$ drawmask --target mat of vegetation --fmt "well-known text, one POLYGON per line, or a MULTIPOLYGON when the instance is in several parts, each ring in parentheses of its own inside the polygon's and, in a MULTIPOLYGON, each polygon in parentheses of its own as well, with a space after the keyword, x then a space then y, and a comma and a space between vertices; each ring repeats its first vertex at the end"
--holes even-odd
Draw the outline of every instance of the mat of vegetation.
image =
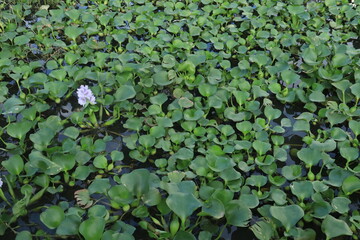
POLYGON ((4 239, 52 239, 57 238, 93 240, 166 239, 184 240, 229 238, 234 231, 252 233, 247 238, 243 234, 239 239, 317 239, 357 239, 360 234, 360 163, 359 159, 360 121, 360 42, 359 38, 360 1, 330 0, 321 1, 301 0, 278 1, 272 0, 188 0, 184 1, 116 0, 73 1, 65 0, 56 6, 1 3, 0 10, 0 92, 1 129, 0 234, 4 239))

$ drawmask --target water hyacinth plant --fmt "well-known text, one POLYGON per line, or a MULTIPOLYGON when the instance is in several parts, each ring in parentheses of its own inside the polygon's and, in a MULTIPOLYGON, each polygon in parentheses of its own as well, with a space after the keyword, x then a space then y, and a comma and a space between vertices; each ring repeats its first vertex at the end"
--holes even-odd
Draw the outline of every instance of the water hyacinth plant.
POLYGON ((0 160, 0 239, 77 239, 81 240, 190 239, 331 240, 356 240, 360 235, 360 106, 360 45, 359 32, 360 12, 359 1, 335 0, 314 1, 310 0, 242 0, 236 1, 214 0, 160 1, 138 0, 68 0, 60 2, 37 1, 38 5, 26 4, 33 1, 10 1, 0 4, 0 160))
POLYGON ((78 103, 83 106, 84 106, 88 103, 92 104, 96 104, 95 97, 92 92, 87 85, 82 85, 77 89, 78 103))

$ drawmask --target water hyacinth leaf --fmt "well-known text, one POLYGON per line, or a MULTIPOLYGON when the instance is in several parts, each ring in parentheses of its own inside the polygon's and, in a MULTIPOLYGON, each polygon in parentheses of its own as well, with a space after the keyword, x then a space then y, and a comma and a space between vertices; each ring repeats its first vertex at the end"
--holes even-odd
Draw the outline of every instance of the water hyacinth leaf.
POLYGON ((196 198, 195 199, 194 195, 189 193, 176 192, 171 194, 170 194, 166 200, 166 202, 169 208, 181 219, 182 223, 185 223, 187 217, 188 217, 198 208, 202 206, 201 202, 196 198))
POLYGON ((260 156, 264 155, 266 153, 271 150, 271 145, 270 143, 257 140, 255 140, 252 145, 253 147, 260 156))
POLYGON ((321 201, 319 201, 315 202, 312 207, 313 209, 313 211, 312 216, 318 218, 322 219, 324 218, 333 210, 331 206, 328 202, 319 200, 321 201))
POLYGON ((184 108, 189 108, 193 106, 194 104, 194 102, 185 97, 181 97, 178 102, 181 107, 184 108))
POLYGON ((216 86, 205 83, 201 83, 203 84, 200 84, 198 89, 199 89, 200 94, 205 97, 209 97, 215 94, 217 89, 217 87, 216 86))
POLYGON ((239 202, 230 201, 229 203, 225 205, 225 216, 228 224, 239 227, 246 227, 252 217, 252 215, 251 210, 247 207, 243 205, 238 203, 239 202))
POLYGON ((80 132, 77 128, 73 127, 69 127, 65 129, 63 134, 68 137, 74 139, 76 139, 78 137, 80 132))
POLYGON ((336 125, 337 124, 343 123, 348 117, 348 116, 343 114, 339 112, 333 111, 330 109, 328 109, 326 113, 327 114, 325 114, 331 125, 332 126, 336 125))
POLYGON ((151 135, 141 135, 139 138, 139 143, 146 148, 148 148, 152 147, 155 143, 156 142, 155 137, 154 137, 151 135))
MULTIPOLYGON (((142 126, 143 119, 141 118, 130 118, 125 122, 124 127, 131 130, 140 131, 140 130, 142 126)), ((133 134, 133 135, 137 136, 134 134, 133 134)))
POLYGON ((98 193, 106 193, 111 186, 110 184, 110 180, 108 178, 104 178, 102 179, 96 179, 90 184, 88 188, 89 194, 98 193))
POLYGON ((356 83, 351 86, 350 87, 352 94, 355 95, 356 98, 360 99, 360 83, 356 83))
POLYGON ((246 179, 246 184, 252 186, 260 187, 265 185, 267 182, 267 178, 266 176, 258 175, 251 175, 250 177, 246 179))
POLYGON ((208 215, 211 216, 216 219, 219 219, 223 217, 225 213, 225 208, 223 204, 220 200, 212 198, 203 203, 202 211, 201 216, 204 212, 204 215, 208 215))
POLYGON ((81 218, 77 215, 73 214, 69 215, 65 215, 67 216, 65 218, 57 228, 56 230, 56 234, 61 235, 74 235, 78 234, 78 229, 81 222, 81 218))
POLYGON ((343 181, 342 185, 342 189, 346 195, 350 195, 355 192, 359 190, 360 190, 360 179, 357 177, 353 175, 350 175, 343 181))
POLYGON ((14 175, 18 175, 23 171, 24 167, 24 162, 20 155, 13 155, 7 160, 1 162, 2 166, 6 168, 5 169, 11 174, 14 175))
POLYGON ((340 153, 342 157, 343 157, 349 162, 354 160, 358 158, 359 156, 359 150, 358 148, 350 147, 341 147, 340 149, 340 153))
POLYGON ((289 165, 291 166, 286 166, 282 168, 282 175, 288 180, 292 180, 296 179, 300 177, 302 173, 302 169, 300 165, 289 165))
POLYGON ((304 229, 298 228, 296 228, 296 233, 294 235, 294 240, 316 240, 316 233, 313 229, 309 228, 304 229))
POLYGON ((100 155, 96 157, 95 158, 93 162, 94 166, 97 168, 103 169, 107 168, 108 162, 107 164, 107 159, 104 155, 100 155))
POLYGON ((150 188, 150 172, 146 169, 137 169, 129 173, 125 174, 121 177, 121 181, 127 189, 131 192, 137 197, 139 197, 148 192, 150 188))
POLYGON ((78 60, 80 59, 80 55, 79 54, 75 54, 71 52, 67 52, 65 55, 65 60, 67 64, 72 65, 78 60))
POLYGON ((301 150, 297 152, 297 154, 298 158, 307 164, 311 166, 317 165, 318 163, 321 159, 321 152, 315 149, 307 148, 302 148, 301 150))
POLYGON ((254 62, 258 64, 259 66, 263 66, 267 64, 270 60, 270 58, 266 55, 263 53, 257 53, 250 55, 249 61, 254 62))
POLYGON ((178 231, 174 237, 173 239, 176 240, 196 240, 195 236, 192 233, 184 231, 180 230, 182 231, 178 231))
POLYGON ((14 113, 18 113, 22 111, 25 107, 26 106, 22 104, 24 103, 18 98, 14 96, 12 96, 12 97, 6 100, 2 108, 3 112, 4 115, 14 113))
POLYGON ((64 82, 57 81, 53 82, 48 82, 44 84, 44 89, 49 92, 50 95, 54 97, 60 98, 63 97, 66 93, 68 89, 68 87, 66 83, 64 82))
POLYGON ((280 117, 281 115, 281 111, 277 109, 275 109, 271 106, 267 105, 264 110, 264 113, 268 120, 271 121, 280 117))
POLYGON ((257 207, 259 204, 259 200, 257 196, 253 194, 251 194, 242 193, 239 198, 239 202, 245 206, 251 209, 257 207))
POLYGON ((30 121, 25 120, 18 122, 9 124, 6 129, 7 129, 7 133, 12 137, 19 139, 21 139, 25 136, 27 132, 29 132, 33 125, 34 124, 30 121))
POLYGON ((342 220, 334 218, 333 216, 329 215, 327 215, 322 223, 321 227, 322 231, 326 234, 326 239, 328 240, 336 237, 345 235, 350 236, 353 234, 347 223, 342 220))
POLYGON ((311 197, 314 192, 312 183, 309 181, 303 181, 299 182, 293 182, 290 187, 291 188, 291 192, 298 197, 301 201, 307 198, 311 197))
POLYGON ((285 70, 281 72, 281 76, 283 81, 288 85, 294 84, 295 83, 300 80, 300 76, 294 72, 290 70, 285 70))
POLYGON ((45 224, 49 229, 53 229, 58 227, 65 218, 65 215, 63 210, 61 207, 54 205, 55 206, 51 206, 45 210, 45 211, 40 214, 40 219, 44 225, 45 224))
POLYGON ((76 200, 77 205, 84 209, 88 208, 93 205, 93 200, 91 200, 89 191, 86 189, 81 189, 74 192, 74 197, 76 200))
POLYGON ((302 208, 297 205, 290 205, 286 206, 271 206, 270 209, 271 216, 280 221, 285 228, 288 233, 292 227, 294 227, 297 222, 304 216, 304 212, 302 208))
POLYGON ((271 192, 271 197, 277 205, 283 205, 287 202, 286 197, 286 193, 279 189, 275 189, 275 190, 271 192))
POLYGON ((346 65, 351 61, 349 57, 346 54, 340 53, 336 54, 335 54, 332 59, 332 63, 333 67, 342 67, 346 65))
POLYGON ((324 102, 326 99, 325 95, 322 92, 318 91, 313 91, 309 96, 309 100, 313 102, 324 102))
POLYGON ((197 110, 195 109, 186 109, 184 112, 184 119, 188 121, 196 121, 200 119, 202 116, 203 118, 204 112, 202 110, 198 109, 197 110))
POLYGON ((91 217, 80 224, 79 231, 83 237, 87 240, 100 240, 103 234, 103 232, 105 228, 105 221, 103 218, 97 217, 91 217))
POLYGON ((302 55, 302 57, 306 64, 311 65, 311 66, 319 64, 319 62, 317 62, 317 56, 314 46, 310 46, 310 47, 305 49, 302 55))
POLYGON ((162 65, 164 68, 171 68, 175 66, 176 62, 176 60, 174 56, 167 54, 169 55, 165 55, 163 58, 162 65))
POLYGON ((168 72, 164 71, 160 71, 160 72, 154 74, 152 77, 155 83, 160 86, 164 86, 168 85, 172 83, 173 82, 169 80, 168 72))
POLYGON ((75 179, 84 180, 87 178, 92 171, 91 171, 89 166, 78 166, 75 170, 73 174, 72 175, 75 179))
POLYGON ((274 230, 272 225, 268 222, 263 221, 259 221, 250 227, 251 230, 254 234, 259 240, 269 240, 273 237, 274 233, 274 230))
POLYGON ((29 37, 25 35, 20 35, 22 36, 18 36, 14 38, 14 44, 17 45, 22 45, 26 44, 30 42, 30 38, 29 37))
POLYGON ((76 38, 82 34, 85 30, 82 28, 77 27, 73 26, 67 26, 65 29, 65 35, 69 37, 70 38, 75 41, 76 38))
POLYGON ((343 186, 342 185, 343 183, 346 178, 352 174, 348 171, 342 168, 338 168, 340 167, 333 169, 332 169, 329 174, 329 180, 327 180, 323 181, 327 184, 337 187, 343 186))
POLYGON ((161 195, 158 189, 154 188, 150 188, 150 189, 147 193, 143 195, 142 199, 144 203, 148 206, 154 206, 158 205, 161 201, 161 195))
POLYGON ((236 128, 240 131, 245 135, 251 131, 253 127, 253 124, 251 122, 247 121, 243 121, 239 123, 236 123, 236 128))
POLYGON ((62 167, 49 159, 50 158, 45 157, 41 152, 37 151, 32 151, 29 155, 30 165, 37 168, 41 170, 46 174, 50 175, 54 175, 58 173, 62 170, 62 167))
POLYGON ((310 124, 307 120, 299 119, 300 120, 296 120, 293 126, 293 131, 303 131, 307 132, 310 131, 310 124))
POLYGON ((210 169, 216 172, 221 172, 228 168, 236 166, 232 158, 230 158, 223 156, 217 156, 213 154, 208 154, 210 155, 206 155, 206 158, 208 166, 210 169))
POLYGON ((360 135, 360 121, 350 120, 349 123, 349 127, 353 132, 355 135, 356 136, 360 135))
POLYGON ((29 231, 23 230, 25 231, 18 232, 16 235, 16 236, 15 240, 32 240, 32 235, 29 231))
POLYGON ((129 204, 133 201, 133 197, 132 194, 125 186, 121 185, 116 185, 112 187, 111 187, 109 191, 108 192, 110 199, 121 205, 129 204))
POLYGON ((136 92, 133 86, 127 85, 122 85, 117 89, 115 94, 114 95, 116 101, 119 102, 135 97, 136 93, 136 92))
POLYGON ((223 135, 227 137, 235 133, 235 131, 232 127, 231 125, 222 125, 221 127, 220 125, 221 132, 223 135))
POLYGON ((348 198, 344 197, 334 197, 336 198, 332 199, 331 205, 335 211, 336 211, 341 214, 347 213, 350 209, 349 206, 351 203, 351 202, 348 198))

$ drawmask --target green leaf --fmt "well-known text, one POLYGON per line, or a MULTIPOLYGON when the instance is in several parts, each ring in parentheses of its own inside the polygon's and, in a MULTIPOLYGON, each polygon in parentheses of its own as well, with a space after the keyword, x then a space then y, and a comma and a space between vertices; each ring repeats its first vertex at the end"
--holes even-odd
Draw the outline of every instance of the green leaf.
POLYGON ((139 197, 148 192, 150 188, 150 172, 146 169, 137 169, 129 173, 125 174, 121 177, 121 181, 127 189, 131 192, 136 196, 139 197))
POLYGON ((336 197, 332 200, 331 204, 334 210, 341 214, 344 214, 350 211, 349 205, 351 204, 351 200, 345 197, 336 197))
POLYGON ((290 187, 291 188, 291 192, 298 197, 301 201, 306 198, 310 198, 314 192, 312 183, 309 181, 302 181, 298 182, 293 182, 290 187))
POLYGON ((269 240, 273 237, 274 233, 274 229, 272 225, 268 222, 262 221, 260 221, 258 222, 250 227, 250 228, 256 237, 260 240, 269 240))
POLYGON ((69 127, 65 129, 63 134, 68 137, 74 139, 76 139, 79 135, 80 131, 75 127, 71 126, 72 127, 69 127))
POLYGON ((136 92, 133 86, 127 85, 122 85, 117 89, 115 94, 114 95, 115 98, 118 102, 133 98, 134 97, 136 96, 136 92))
POLYGON ((236 166, 232 158, 230 158, 223 156, 217 156, 213 154, 209 154, 205 156, 208 164, 208 167, 212 170, 216 172, 221 172, 228 168, 236 166))
POLYGON ((271 121, 280 117, 281 115, 281 111, 279 109, 275 109, 271 106, 267 105, 264 110, 264 113, 268 120, 271 121))
POLYGON ((313 46, 308 47, 310 48, 305 49, 302 55, 303 58, 306 64, 311 65, 311 66, 319 64, 319 62, 317 62, 317 55, 315 49, 315 47, 313 46))
POLYGON ((350 63, 350 59, 347 55, 342 53, 337 53, 339 54, 335 54, 332 59, 332 63, 333 67, 341 67, 345 66, 350 63))
POLYGON ((322 231, 326 234, 327 240, 340 236, 345 235, 352 236, 353 233, 352 232, 348 225, 342 220, 337 219, 330 215, 327 215, 322 223, 321 227, 322 231))
POLYGON ((174 240, 196 240, 195 236, 192 233, 180 230, 181 231, 178 231, 173 239, 174 240))
POLYGON ((352 94, 354 94, 356 98, 360 99, 360 84, 359 82, 354 84, 350 87, 352 94))
POLYGON ((20 35, 22 36, 18 36, 14 38, 14 44, 17 45, 22 45, 26 44, 30 42, 30 38, 29 37, 25 35, 20 35))
POLYGON ((104 155, 100 155, 96 157, 95 158, 93 162, 94 166, 97 168, 103 169, 107 168, 108 162, 107 164, 107 159, 104 155))
POLYGON ((297 154, 298 158, 307 164, 311 166, 317 165, 318 163, 321 159, 321 153, 319 150, 308 148, 302 148, 301 150, 297 152, 297 154))
POLYGON ((67 26, 65 29, 65 35, 69 37, 70 38, 75 41, 76 38, 82 34, 85 30, 83 28, 72 26, 67 26))
POLYGON ((283 81, 288 85, 294 84, 300 80, 300 76, 294 72, 290 70, 285 70, 281 72, 281 76, 283 81))
POLYGON ((165 68, 171 68, 175 66, 176 62, 176 60, 174 56, 168 54, 163 57, 162 66, 165 68))
POLYGON ((289 205, 287 206, 271 206, 270 208, 270 212, 272 216, 276 219, 280 221, 285 228, 288 233, 292 227, 294 227, 297 222, 304 216, 304 212, 302 208, 297 205, 289 205))
POLYGON ((79 231, 84 238, 86 239, 84 240, 100 240, 103 234, 103 232, 105 228, 105 221, 103 218, 97 217, 92 217, 84 221, 80 224, 79 231))
POLYGON ((309 100, 313 102, 324 102, 326 99, 325 95, 320 91, 313 91, 309 96, 309 100))
POLYGON ((154 137, 151 135, 141 135, 139 138, 139 143, 146 148, 148 148, 152 147, 155 143, 156 142, 155 137, 154 137))
POLYGON ((341 156, 345 158, 348 162, 352 161, 356 159, 358 159, 359 155, 359 150, 358 148, 350 147, 340 147, 340 152, 341 156))
POLYGON ((40 214, 40 219, 44 225, 45 224, 49 229, 53 229, 58 227, 61 223, 64 220, 65 216, 63 209, 61 207, 54 205, 53 205, 40 214))
POLYGON ((60 225, 57 227, 56 232, 57 235, 74 235, 78 234, 78 229, 81 222, 81 220, 80 216, 73 214, 69 215, 67 215, 60 225))
POLYGON ((225 208, 223 204, 220 200, 212 198, 205 202, 202 208, 202 213, 206 213, 204 214, 207 215, 211 216, 216 219, 219 219, 223 217, 225 213, 225 208))
POLYGON ((202 205, 200 201, 196 198, 195 198, 193 194, 187 193, 177 192, 169 195, 169 196, 166 200, 166 202, 169 208, 181 219, 182 223, 185 223, 187 217, 191 216, 196 209, 200 207, 202 205))
POLYGON ((350 120, 349 123, 349 127, 353 132, 355 135, 356 136, 360 135, 360 121, 350 120))
POLYGON ((255 140, 252 145, 253 147, 260 156, 264 155, 267 152, 271 150, 271 145, 270 143, 257 140, 255 140))
POLYGON ((350 195, 355 192, 359 190, 360 190, 360 179, 357 177, 353 175, 350 175, 343 181, 342 185, 342 189, 346 195, 350 195))
POLYGON ((160 86, 164 86, 168 85, 172 83, 172 81, 169 81, 168 72, 164 71, 160 71, 160 72, 155 73, 152 77, 155 83, 160 86))
POLYGON ((33 124, 31 121, 23 120, 22 121, 14 123, 9 124, 7 128, 7 132, 10 136, 18 139, 22 139, 26 134, 28 132, 29 132, 33 124))
POLYGON ((228 224, 239 227, 246 227, 252 217, 252 214, 250 209, 249 208, 234 201, 230 201, 226 206, 225 211, 225 216, 228 224))
POLYGON ((12 155, 8 160, 4 161, 1 162, 2 166, 4 166, 7 171, 11 174, 14 175, 18 175, 23 171, 24 167, 24 162, 20 155, 12 155))

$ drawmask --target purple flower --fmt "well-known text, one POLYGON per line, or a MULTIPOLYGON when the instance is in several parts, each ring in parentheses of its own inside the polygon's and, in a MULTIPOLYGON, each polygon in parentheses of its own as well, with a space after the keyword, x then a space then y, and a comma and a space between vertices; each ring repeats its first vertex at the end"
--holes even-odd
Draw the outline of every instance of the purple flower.
POLYGON ((87 85, 81 85, 80 88, 77 89, 78 101, 79 104, 83 106, 85 106, 87 102, 90 102, 92 104, 96 104, 95 98, 92 92, 87 85))
POLYGON ((0 189, 2 187, 3 183, 2 179, 0 177, 0 189))

